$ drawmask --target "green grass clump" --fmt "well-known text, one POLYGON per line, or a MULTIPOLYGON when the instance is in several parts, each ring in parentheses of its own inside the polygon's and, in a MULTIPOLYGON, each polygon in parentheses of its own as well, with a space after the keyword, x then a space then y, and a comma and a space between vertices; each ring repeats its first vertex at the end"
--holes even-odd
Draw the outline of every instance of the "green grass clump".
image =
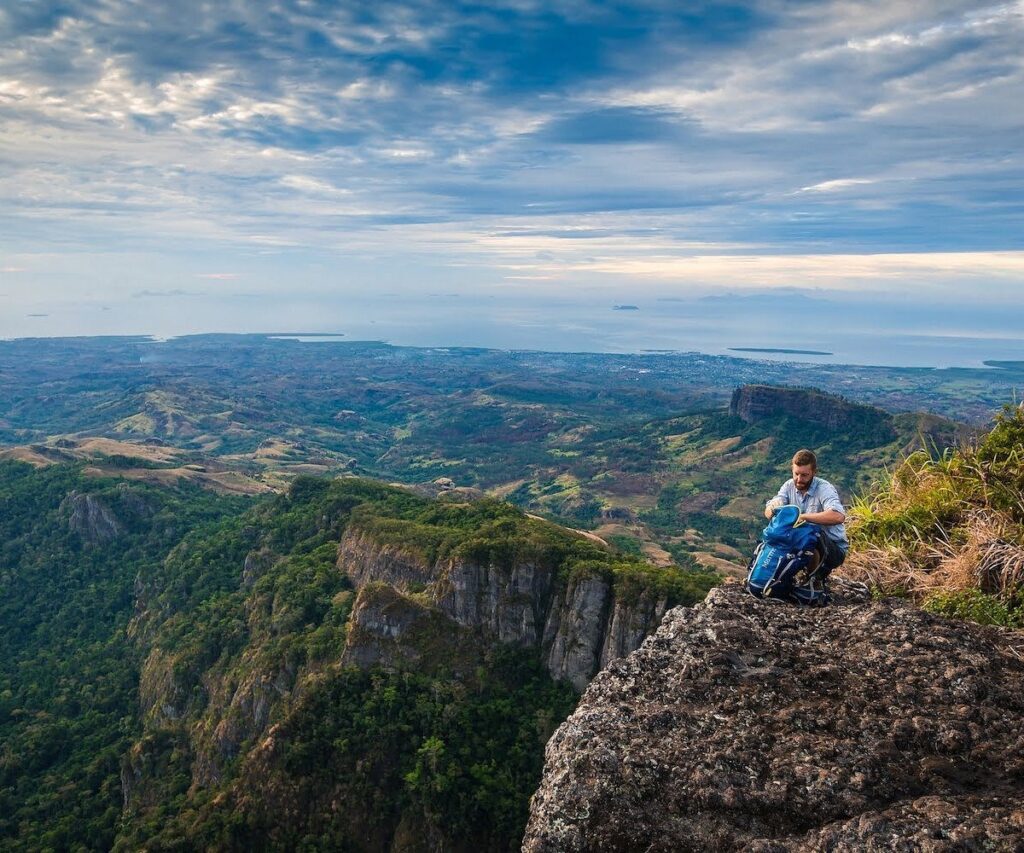
POLYGON ((866 497, 857 498, 851 508, 851 546, 912 548, 935 539, 946 540, 962 518, 980 500, 979 480, 962 455, 963 451, 948 450, 940 458, 931 458, 924 450, 913 453, 891 472, 887 481, 879 485, 866 497))
POLYGON ((984 593, 977 589, 955 591, 937 591, 929 595, 923 602, 923 609, 939 615, 971 621, 979 624, 1015 628, 1024 628, 1024 612, 1018 607, 1012 608, 995 596, 984 593))
POLYGON ((642 547, 640 541, 634 537, 622 534, 615 534, 604 537, 618 552, 624 555, 638 558, 642 556, 642 547))

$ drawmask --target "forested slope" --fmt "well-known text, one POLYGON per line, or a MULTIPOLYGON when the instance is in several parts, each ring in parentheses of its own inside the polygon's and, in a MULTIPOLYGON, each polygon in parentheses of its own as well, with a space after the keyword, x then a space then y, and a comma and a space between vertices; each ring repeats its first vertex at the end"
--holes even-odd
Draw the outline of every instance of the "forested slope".
POLYGON ((579 688, 604 661, 633 649, 672 604, 700 600, 714 576, 649 565, 495 500, 468 500, 459 492, 435 501, 369 480, 298 478, 286 494, 258 500, 219 496, 187 484, 174 488, 83 475, 81 465, 0 465, 0 615, 3 621, 0 704, 0 846, 10 849, 250 849, 268 846, 376 850, 398 843, 417 849, 512 849, 518 844, 547 738, 576 702, 579 688))
POLYGON ((122 805, 120 774, 123 755, 138 730, 138 650, 125 634, 134 606, 133 586, 138 573, 154 566, 190 532, 238 510, 241 502, 194 489, 163 489, 83 477, 76 466, 55 466, 37 471, 24 464, 0 463, 0 683, 0 847, 7 849, 105 849, 112 845, 122 805))

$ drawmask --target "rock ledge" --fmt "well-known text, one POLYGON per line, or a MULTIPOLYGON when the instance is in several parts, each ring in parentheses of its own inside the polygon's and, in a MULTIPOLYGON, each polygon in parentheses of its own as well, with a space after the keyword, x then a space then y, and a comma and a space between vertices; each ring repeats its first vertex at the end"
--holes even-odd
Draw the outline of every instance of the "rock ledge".
POLYGON ((669 610, 656 634, 594 679, 576 711, 549 741, 542 784, 533 798, 524 851, 687 850, 806 851, 819 850, 1024 850, 1024 635, 939 618, 895 600, 810 610, 756 601, 735 585, 713 590, 701 606, 669 610))

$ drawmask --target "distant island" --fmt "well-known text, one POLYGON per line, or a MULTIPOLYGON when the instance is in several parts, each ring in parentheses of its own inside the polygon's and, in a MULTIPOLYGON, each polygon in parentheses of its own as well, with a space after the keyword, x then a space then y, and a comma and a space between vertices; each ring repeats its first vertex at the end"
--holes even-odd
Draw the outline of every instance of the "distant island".
POLYGON ((825 351, 796 349, 774 348, 733 347, 729 347, 729 351, 780 354, 820 355, 833 355, 833 352, 825 351))
POLYGON ((627 304, 621 305, 614 305, 612 310, 621 311, 636 311, 640 309, 637 305, 627 304))
POLYGON ((266 337, 271 340, 280 340, 293 341, 303 343, 311 343, 334 342, 347 336, 343 333, 282 333, 268 336, 266 337))

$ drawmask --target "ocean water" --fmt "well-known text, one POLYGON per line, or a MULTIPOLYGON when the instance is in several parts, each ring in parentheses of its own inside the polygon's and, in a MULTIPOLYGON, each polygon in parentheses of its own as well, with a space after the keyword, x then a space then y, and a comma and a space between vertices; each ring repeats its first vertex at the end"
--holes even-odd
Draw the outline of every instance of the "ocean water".
POLYGON ((302 336, 305 341, 325 343, 341 340, 380 340, 399 345, 437 347, 484 347, 518 350, 637 353, 647 351, 680 351, 780 361, 929 368, 982 367, 989 360, 1024 361, 1024 342, 1017 336, 995 333, 980 335, 941 329, 937 331, 899 327, 867 327, 855 322, 812 322, 794 327, 750 314, 715 316, 682 313, 659 306, 660 311, 573 310, 547 312, 525 308, 484 311, 467 308, 432 312, 422 310, 410 316, 388 316, 382 313, 370 321, 355 315, 332 331, 343 332, 344 338, 302 336), (783 352, 737 352, 735 347, 817 351, 823 354, 783 352))
POLYGON ((282 334, 326 346, 337 341, 372 340, 410 346, 625 353, 676 351, 798 362, 938 368, 983 366, 989 360, 1024 361, 1024 300, 991 307, 963 304, 919 305, 909 298, 880 303, 852 298, 812 298, 801 292, 677 299, 625 294, 522 295, 517 293, 408 295, 363 293, 329 296, 199 297, 169 301, 163 309, 136 301, 92 317, 70 309, 32 317, 0 316, 0 335, 8 337, 88 335, 151 335, 160 338, 208 332, 282 334), (736 352, 735 348, 817 351, 824 354, 784 352, 736 352))

